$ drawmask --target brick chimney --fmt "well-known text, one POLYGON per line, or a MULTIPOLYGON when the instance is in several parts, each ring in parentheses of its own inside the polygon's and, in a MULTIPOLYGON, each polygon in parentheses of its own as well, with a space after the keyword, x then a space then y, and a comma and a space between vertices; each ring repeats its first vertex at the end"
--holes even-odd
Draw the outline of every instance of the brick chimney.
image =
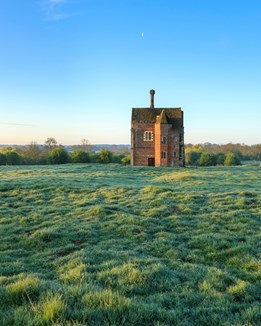
POLYGON ((153 109, 154 109, 154 98, 155 90, 151 89, 153 90, 150 90, 150 108, 153 109))

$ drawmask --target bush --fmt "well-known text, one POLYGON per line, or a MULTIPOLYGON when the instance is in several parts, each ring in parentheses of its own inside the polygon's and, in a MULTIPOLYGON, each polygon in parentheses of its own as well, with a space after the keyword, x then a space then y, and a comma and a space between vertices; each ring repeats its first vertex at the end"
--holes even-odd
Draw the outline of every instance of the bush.
POLYGON ((80 150, 75 150, 71 155, 71 159, 73 163, 89 163, 91 161, 90 158, 89 154, 84 151, 79 149, 80 150))
POLYGON ((69 156, 66 150, 62 147, 56 147, 58 148, 53 148, 50 152, 48 156, 48 162, 52 164, 65 164, 69 162, 69 156))
POLYGON ((198 161, 199 165, 202 166, 212 166, 216 165, 216 158, 214 154, 210 153, 203 152, 200 157, 198 161))
POLYGON ((195 151, 191 151, 186 153, 186 163, 188 164, 197 165, 202 153, 200 152, 195 151))
POLYGON ((105 149, 100 149, 102 150, 98 153, 97 158, 97 162, 100 163, 111 163, 112 161, 112 154, 109 150, 105 149))
POLYGON ((124 158, 124 155, 122 154, 112 154, 112 163, 116 163, 120 164, 122 159, 124 158))
POLYGON ((93 163, 97 163, 98 154, 94 152, 92 152, 89 154, 90 158, 90 162, 93 163))
POLYGON ((241 163, 240 158, 236 155, 238 154, 232 153, 228 153, 225 158, 224 165, 227 166, 233 166, 240 165, 241 163))
POLYGON ((219 165, 224 165, 225 158, 225 154, 223 153, 217 153, 216 156, 216 164, 219 165))
POLYGON ((6 155, 5 155, 1 153, 0 154, 0 165, 5 165, 7 163, 6 159, 6 155))
POLYGON ((6 161, 7 165, 17 165, 21 164, 22 160, 18 153, 14 151, 8 151, 10 152, 6 152, 5 157, 6 155, 6 161))
POLYGON ((123 157, 121 161, 121 162, 123 165, 127 165, 131 163, 131 156, 129 155, 124 157, 123 157))

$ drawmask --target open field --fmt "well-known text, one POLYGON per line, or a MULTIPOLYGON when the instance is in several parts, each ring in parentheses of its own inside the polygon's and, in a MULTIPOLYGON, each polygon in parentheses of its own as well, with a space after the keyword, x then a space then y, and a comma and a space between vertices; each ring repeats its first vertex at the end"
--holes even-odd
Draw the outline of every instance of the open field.
POLYGON ((219 167, 188 169, 170 169, 91 164, 81 165, 74 164, 61 166, 9 167, 0 167, 0 325, 208 325, 258 325, 261 319, 260 308, 260 228, 261 206, 261 166, 219 167))

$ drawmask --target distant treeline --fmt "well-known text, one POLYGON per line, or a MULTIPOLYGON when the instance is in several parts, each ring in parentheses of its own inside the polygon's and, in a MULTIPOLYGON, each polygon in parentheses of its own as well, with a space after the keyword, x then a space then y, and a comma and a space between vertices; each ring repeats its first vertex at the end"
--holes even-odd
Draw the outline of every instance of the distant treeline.
POLYGON ((228 143, 230 144, 221 145, 206 143, 204 144, 195 145, 189 144, 186 145, 185 154, 186 164, 192 165, 207 166, 223 165, 227 166, 236 165, 240 165, 242 161, 261 161, 261 144, 254 145, 250 146, 246 145, 228 143))
POLYGON ((64 146, 58 144, 54 138, 48 138, 44 146, 38 144, 33 142, 26 146, 12 147, 9 146, 0 148, 0 165, 36 165, 55 164, 78 163, 113 163, 130 164, 130 157, 129 153, 121 154, 112 152, 105 148, 102 149, 98 152, 93 152, 89 143, 85 142, 81 145, 75 146, 73 151, 69 152, 64 146))
POLYGON ((197 151, 201 149, 202 151, 215 154, 222 153, 226 154, 229 153, 237 153, 240 157, 241 160, 245 161, 250 160, 254 160, 261 161, 261 144, 252 145, 238 144, 234 144, 230 143, 222 145, 217 144, 205 143, 203 144, 194 145, 192 144, 186 144, 186 150, 190 151, 191 150, 196 149, 197 151))

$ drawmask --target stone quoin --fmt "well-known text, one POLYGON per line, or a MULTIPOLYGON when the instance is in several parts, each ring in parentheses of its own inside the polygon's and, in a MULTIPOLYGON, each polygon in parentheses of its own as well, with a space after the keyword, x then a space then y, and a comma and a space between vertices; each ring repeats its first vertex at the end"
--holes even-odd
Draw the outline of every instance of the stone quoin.
POLYGON ((155 91, 150 89, 150 108, 132 108, 131 131, 131 164, 139 166, 173 167, 185 167, 184 142, 183 111, 179 108, 154 108, 154 99, 155 91))

